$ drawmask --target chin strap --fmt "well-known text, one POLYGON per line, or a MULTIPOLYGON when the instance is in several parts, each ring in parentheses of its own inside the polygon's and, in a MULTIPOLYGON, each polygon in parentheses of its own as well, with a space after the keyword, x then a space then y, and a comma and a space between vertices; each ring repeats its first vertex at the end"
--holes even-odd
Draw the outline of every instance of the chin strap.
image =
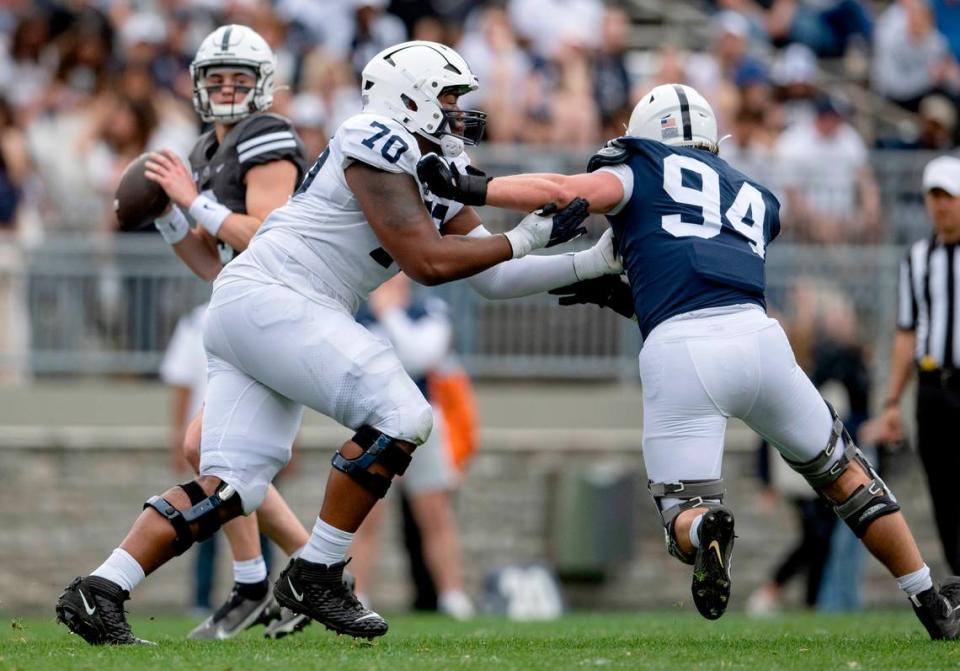
POLYGON ((445 134, 440 139, 440 146, 443 156, 447 158, 455 158, 464 152, 464 143, 462 139, 450 134, 445 134))

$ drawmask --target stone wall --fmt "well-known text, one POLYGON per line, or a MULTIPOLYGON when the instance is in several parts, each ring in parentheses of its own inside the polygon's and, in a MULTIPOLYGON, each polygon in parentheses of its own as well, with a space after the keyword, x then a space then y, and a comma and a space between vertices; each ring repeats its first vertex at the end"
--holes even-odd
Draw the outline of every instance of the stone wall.
MULTIPOLYGON (((505 563, 552 560, 558 547, 570 547, 569 539, 558 535, 564 521, 556 516, 572 473, 632 474, 609 511, 635 540, 633 559, 610 566, 603 580, 578 580, 564 585, 568 601, 576 607, 638 609, 668 607, 689 599, 689 569, 666 555, 654 506, 647 497, 639 443, 638 391, 631 387, 538 386, 479 388, 484 427, 482 447, 458 496, 457 506, 464 536, 465 569, 469 591, 479 595, 486 572, 505 563)), ((170 473, 163 427, 150 417, 162 416, 162 391, 151 386, 105 387, 48 390, 30 402, 19 396, 7 398, 0 391, 0 514, 0 612, 51 612, 59 589, 75 576, 89 572, 117 545, 147 496, 161 492, 176 480, 170 473), (76 424, 82 403, 89 404, 86 424, 76 424), (30 417, 45 410, 50 422, 32 422, 30 417), (51 403, 68 403, 57 412, 51 403), (107 412, 100 416, 93 410, 102 406, 107 412)), ((735 559, 734 607, 739 607, 796 539, 797 525, 790 505, 782 502, 766 513, 757 504, 759 489, 754 474, 754 437, 741 426, 731 424, 725 465, 729 502, 737 513, 738 537, 735 559)), ((332 451, 348 433, 317 418, 307 420, 295 469, 281 480, 280 488, 309 529, 319 505, 332 451)), ((890 477, 931 565, 942 576, 941 554, 933 534, 929 504, 917 466, 911 457, 890 477)), ((390 501, 374 598, 386 610, 402 607, 409 597, 404 560, 397 541, 396 504, 390 501)), ((181 608, 189 603, 191 560, 186 556, 161 569, 136 591, 135 612, 181 608)), ((868 567, 866 596, 869 604, 902 604, 897 588, 872 558, 868 567)), ((226 552, 220 552, 219 595, 224 594, 231 579, 226 552)))

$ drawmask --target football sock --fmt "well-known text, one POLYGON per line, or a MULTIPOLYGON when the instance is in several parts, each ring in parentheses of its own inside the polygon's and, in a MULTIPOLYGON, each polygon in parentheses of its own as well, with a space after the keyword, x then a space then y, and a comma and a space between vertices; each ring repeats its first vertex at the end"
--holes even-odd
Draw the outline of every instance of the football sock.
POLYGON ((146 577, 143 569, 131 555, 121 548, 116 548, 105 562, 90 574, 106 579, 118 585, 127 592, 131 592, 146 577))
POLYGON ((246 599, 257 601, 262 600, 268 593, 270 589, 270 583, 266 578, 259 582, 250 584, 237 582, 234 587, 239 594, 246 599))
POLYGON ((354 534, 336 528, 326 523, 318 517, 309 540, 299 557, 304 560, 329 566, 342 561, 352 541, 354 534))
POLYGON ((233 562, 234 577, 235 583, 250 584, 259 583, 267 579, 267 571, 265 561, 262 555, 253 559, 233 562))
POLYGON ((914 596, 929 589, 933 586, 929 567, 925 564, 919 569, 911 573, 895 578, 899 586, 905 593, 909 597, 914 596))
POLYGON ((472 603, 468 596, 460 589, 444 590, 438 597, 438 609, 442 612, 451 616, 457 619, 465 620, 473 617, 475 613, 472 603))
POLYGON ((705 514, 700 514, 692 521, 689 531, 689 540, 695 549, 700 547, 699 528, 705 514))

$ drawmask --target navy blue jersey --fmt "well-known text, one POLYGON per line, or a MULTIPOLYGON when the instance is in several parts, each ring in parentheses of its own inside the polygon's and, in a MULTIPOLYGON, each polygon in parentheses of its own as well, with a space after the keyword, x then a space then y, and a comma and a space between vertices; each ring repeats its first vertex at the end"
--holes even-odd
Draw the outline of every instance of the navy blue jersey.
POLYGON ((590 172, 606 165, 624 164, 632 171, 634 184, 631 198, 619 213, 609 216, 633 293, 636 314, 644 338, 658 324, 675 315, 706 308, 751 303, 765 308, 764 262, 766 246, 779 232, 779 202, 768 189, 753 181, 716 156, 701 149, 672 147, 653 140, 625 137, 612 142, 590 160, 590 172))

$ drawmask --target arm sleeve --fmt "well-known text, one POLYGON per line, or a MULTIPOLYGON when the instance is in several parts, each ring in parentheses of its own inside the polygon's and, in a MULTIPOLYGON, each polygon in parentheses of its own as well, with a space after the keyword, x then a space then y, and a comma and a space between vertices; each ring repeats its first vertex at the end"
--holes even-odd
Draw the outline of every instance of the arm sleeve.
POLYGON ((901 261, 899 270, 897 327, 899 330, 912 331, 916 329, 917 319, 917 302, 913 291, 912 274, 912 263, 910 253, 901 261))
POLYGON ((402 309, 398 308, 390 311, 381 316, 379 323, 386 333, 407 373, 412 377, 421 377, 438 367, 448 354, 452 337, 452 327, 444 311, 428 310, 415 319, 402 309))
POLYGON ((248 171, 255 166, 282 160, 288 160, 296 165, 301 177, 306 163, 305 148, 289 121, 281 117, 270 115, 258 115, 242 128, 236 147, 241 177, 245 176, 248 171))
MULTIPOLYGON (((574 270, 573 253, 545 256, 530 255, 517 259, 502 262, 467 279, 471 287, 482 296, 489 299, 515 298, 543 292, 579 281, 574 270)), ((481 224, 468 233, 468 237, 484 237, 492 234, 481 224)))

